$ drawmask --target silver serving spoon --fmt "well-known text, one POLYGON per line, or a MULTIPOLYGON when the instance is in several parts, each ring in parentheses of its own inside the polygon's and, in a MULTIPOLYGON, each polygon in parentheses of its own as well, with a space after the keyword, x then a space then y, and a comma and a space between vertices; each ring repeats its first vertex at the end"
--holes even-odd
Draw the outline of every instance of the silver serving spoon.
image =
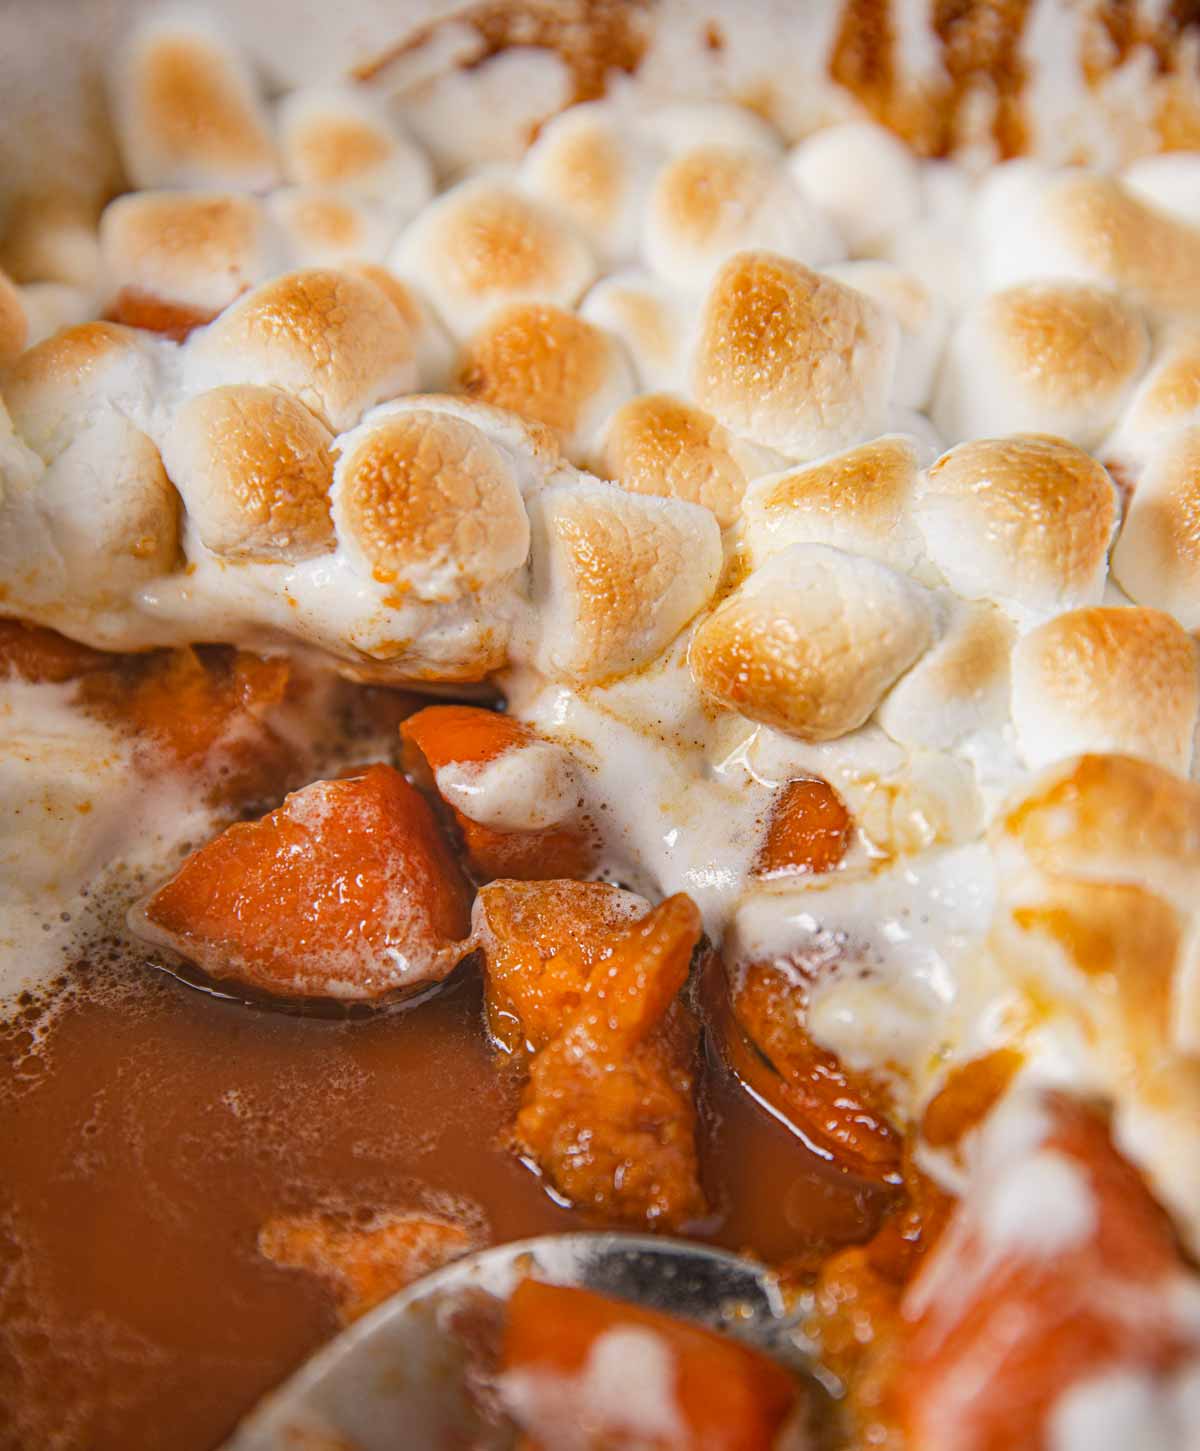
POLYGON ((528 1274, 551 1283, 588 1288, 730 1332, 761 1348, 795 1370, 813 1373, 798 1321, 803 1311, 787 1303, 773 1274, 731 1253, 688 1242, 645 1236, 593 1233, 538 1237, 489 1249, 454 1262, 390 1298, 327 1345, 258 1405, 225 1446, 224 1451, 414 1451, 470 1451, 506 1445, 465 1390, 463 1375, 469 1356, 452 1322, 466 1292, 480 1291, 503 1301, 528 1274))

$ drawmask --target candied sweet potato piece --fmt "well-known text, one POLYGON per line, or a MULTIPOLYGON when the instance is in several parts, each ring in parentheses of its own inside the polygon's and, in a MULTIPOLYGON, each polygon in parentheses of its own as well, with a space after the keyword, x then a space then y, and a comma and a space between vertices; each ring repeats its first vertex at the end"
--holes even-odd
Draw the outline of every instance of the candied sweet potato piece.
MULTIPOLYGON (((459 705, 440 705, 424 708, 401 725, 406 770, 418 780, 425 776, 436 789, 438 772, 448 767, 482 769, 499 760, 504 754, 539 744, 557 752, 561 748, 544 743, 533 729, 509 716, 479 707, 459 705)), ((470 870, 480 882, 500 877, 527 880, 582 877, 595 861, 595 846, 591 833, 577 820, 536 829, 506 830, 472 819, 453 803, 446 803, 461 834, 470 870)))
POLYGON ((664 1314, 578 1288, 553 1286, 529 1278, 518 1285, 509 1301, 502 1356, 501 1396, 513 1419, 530 1438, 530 1448, 573 1448, 586 1451, 769 1451, 799 1403, 799 1388, 792 1376, 772 1359, 730 1337, 664 1314))
POLYGON ((633 894, 603 883, 497 880, 479 889, 473 916, 474 939, 483 950, 489 1025, 494 1036, 511 1052, 523 1045, 533 1052, 543 1048, 577 1010, 594 966, 609 950, 613 932, 648 911, 647 903, 633 894))
POLYGON ((327 1214, 283 1216, 266 1221, 258 1234, 259 1253, 279 1266, 311 1272, 331 1287, 342 1323, 351 1322, 419 1278, 478 1247, 478 1236, 460 1224, 419 1214, 387 1212, 362 1223, 327 1214))
POLYGON ((0 619, 0 679, 17 678, 33 683, 64 683, 112 666, 117 657, 78 643, 50 629, 30 624, 20 619, 0 619))
POLYGON ((909 1443, 926 1451, 1041 1451, 1050 1444, 1050 1421, 1058 1401, 1074 1385, 1124 1369, 1154 1377, 1200 1355, 1200 1332, 1182 1309, 1183 1268, 1169 1222, 1134 1170, 1115 1152, 1102 1121, 1087 1107, 1060 1094, 1044 1100, 1044 1129, 1033 1144, 996 1136, 976 1166, 965 1197, 904 1297, 902 1309, 907 1331, 895 1363, 892 1393, 897 1421, 909 1443))
POLYGON ((718 988, 714 992, 713 1025, 720 1036, 728 1064, 749 1087, 809 1142, 864 1178, 898 1183, 902 1145, 881 1104, 882 1095, 864 1075, 853 1073, 832 1053, 815 1043, 804 1028, 809 983, 801 972, 778 964, 752 963, 737 971, 727 999, 718 988))
POLYGON ((107 320, 130 327, 152 332, 176 342, 183 342, 192 331, 212 321, 217 313, 168 301, 136 288, 126 287, 120 290, 107 314, 107 320))
POLYGON ((800 778, 788 782, 776 793, 765 837, 754 867, 756 875, 768 877, 799 872, 821 873, 830 871, 839 864, 849 847, 852 829, 851 817, 839 796, 826 781, 815 778, 800 778))
POLYGON ((580 1004, 564 1028, 535 1057, 514 1134, 519 1151, 537 1165, 558 1194, 580 1208, 623 1223, 678 1228, 705 1212, 699 1181, 694 1093, 697 1024, 675 996, 687 977, 691 955, 700 933, 700 915, 689 897, 674 896, 637 921, 609 935, 609 952, 593 968, 580 1004))
POLYGON ((376 764, 355 778, 317 782, 289 796, 281 807, 257 821, 235 824, 187 859, 176 875, 155 893, 144 909, 145 934, 174 948, 216 979, 230 979, 271 994, 374 1000, 401 988, 445 976, 459 959, 469 920, 468 891, 426 801, 391 767, 376 764))

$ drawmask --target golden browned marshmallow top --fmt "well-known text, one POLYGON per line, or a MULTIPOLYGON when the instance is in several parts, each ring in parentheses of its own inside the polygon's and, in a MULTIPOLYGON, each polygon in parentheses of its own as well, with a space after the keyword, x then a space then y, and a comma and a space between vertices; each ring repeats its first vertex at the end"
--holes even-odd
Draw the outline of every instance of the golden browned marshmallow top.
POLYGON ((686 150, 666 163, 657 177, 648 204, 644 230, 646 257, 655 272, 678 286, 703 287, 719 264, 733 252, 751 247, 768 248, 815 265, 843 255, 840 243, 828 222, 803 197, 778 159, 762 147, 735 147, 703 143, 686 150))
POLYGON ((532 599, 537 621, 536 665, 548 677, 586 684, 620 676, 653 661, 712 596, 722 567, 720 532, 710 512, 675 499, 635 495, 584 476, 550 487, 531 497, 533 586, 532 599))
POLYGON ((469 396, 509 410, 553 429, 569 456, 581 457, 606 417, 634 391, 633 375, 620 343, 602 329, 567 310, 549 303, 514 303, 494 313, 461 352, 458 386, 469 396))
POLYGON ((515 301, 544 301, 570 307, 595 277, 595 264, 586 246, 563 219, 540 203, 495 180, 480 176, 450 189, 425 209, 403 234, 388 261, 393 270, 419 284, 453 332, 460 336, 469 334, 498 306, 515 301))
POLYGON ((638 396, 616 411, 608 421, 597 456, 597 470, 630 492, 677 498, 709 508, 723 529, 737 521, 749 479, 777 465, 778 457, 738 440, 707 413, 674 395, 659 393, 638 396))
POLYGON ((248 65, 215 27, 201 20, 174 19, 167 14, 142 25, 130 38, 119 60, 113 83, 114 110, 123 160, 131 181, 139 188, 221 186, 252 191, 266 190, 278 180, 277 155, 264 110, 248 65))
POLYGON ((693 383, 696 399, 733 432, 794 457, 811 459, 883 431, 898 343, 897 323, 869 298, 784 257, 762 251, 735 254, 719 271, 706 300, 694 365, 693 383))
POLYGON ((376 580, 429 601, 450 600, 481 590, 522 566, 529 546, 529 525, 515 474, 505 457, 481 429, 450 413, 417 408, 376 417, 340 440, 341 455, 335 472, 334 515, 341 543, 364 562, 376 580))
POLYGON ((1123 590, 1136 602, 1172 612, 1188 630, 1200 629, 1200 426, 1182 428, 1155 454, 1140 476, 1113 552, 1112 573, 1123 590))
POLYGON ((694 306, 691 298, 649 274, 630 269, 602 279, 588 293, 580 305, 580 315, 610 331, 622 341, 632 359, 642 388, 653 391, 676 391, 688 389, 688 363, 695 327, 694 306))
POLYGON ((187 507, 189 520, 204 546, 219 556, 237 561, 296 562, 335 547, 328 498, 333 473, 332 434, 300 401, 278 389, 234 384, 192 398, 176 413, 163 448, 167 468, 187 507))
POLYGON ((27 444, 49 462, 66 448, 96 410, 107 408, 118 398, 127 413, 148 405, 155 368, 142 336, 130 328, 107 322, 90 322, 65 329, 22 354, 3 380, 3 398, 18 432, 27 444))
POLYGON ((374 284, 359 275, 332 269, 308 269, 281 275, 248 294, 189 342, 186 369, 198 384, 213 386, 241 381, 279 387, 293 393, 336 432, 352 426, 365 409, 382 400, 413 389, 416 379, 413 339, 402 318, 374 284))
POLYGON ((833 740, 863 725, 887 690, 933 641, 934 615, 925 591, 883 564, 822 545, 795 545, 762 565, 697 628, 690 645, 690 666, 697 683, 722 706, 809 741, 833 740))
POLYGON ((1018 642, 1013 655, 1012 713, 1019 751, 1029 767, 1038 768, 1055 760, 1086 752, 1109 752, 1136 756, 1185 775, 1190 768, 1200 703, 1200 688, 1194 642, 1171 616, 1149 608, 1094 607, 1065 612, 1028 633, 1018 642))
POLYGON ((935 462, 918 494, 915 512, 930 557, 956 592, 969 599, 989 599, 1019 611, 1038 612, 1098 601, 1105 574, 1108 548, 1116 520, 1116 493, 1105 469, 1083 451, 1057 439, 1038 436, 1016 436, 963 443, 935 462))
POLYGON ((1063 179, 1051 192, 1047 213, 1048 223, 1083 273, 1111 283, 1136 303, 1163 317, 1200 310, 1200 230, 1144 201, 1115 178, 1095 173, 1084 173, 1063 179))
POLYGON ((100 234, 105 281, 111 296, 128 287, 159 301, 216 313, 279 270, 283 256, 280 241, 260 202, 238 193, 152 191, 124 195, 108 205, 101 219, 100 234))
POLYGON ((744 501, 745 540, 754 564, 795 543, 821 543, 873 557, 904 570, 915 563, 921 544, 911 517, 911 505, 920 467, 914 440, 900 435, 887 435, 815 463, 773 474, 756 482, 744 501))

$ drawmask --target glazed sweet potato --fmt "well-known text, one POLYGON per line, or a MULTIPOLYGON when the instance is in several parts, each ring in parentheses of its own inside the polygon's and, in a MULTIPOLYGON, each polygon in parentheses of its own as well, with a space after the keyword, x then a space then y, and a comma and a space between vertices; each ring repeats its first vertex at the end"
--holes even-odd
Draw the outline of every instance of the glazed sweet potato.
MULTIPOLYGON (((536 731, 509 716, 475 706, 437 705, 417 712, 401 725, 405 767, 415 779, 436 789, 438 772, 447 767, 479 771, 511 752, 540 744, 555 752, 562 749, 540 741, 536 731)), ((592 867, 596 852, 593 836, 584 823, 576 818, 551 827, 527 830, 505 830, 473 819, 452 803, 446 802, 461 835, 469 868, 479 882, 499 878, 529 880, 582 877, 592 867)))
POLYGON ((676 895, 637 921, 608 934, 608 952, 592 967, 582 999, 564 1026, 535 1057, 514 1133, 518 1151, 537 1165, 557 1195, 605 1221, 677 1229, 705 1213, 696 1146, 695 1064, 698 1032, 696 1022, 678 1000, 700 932, 699 912, 689 898, 676 895))
POLYGON ((0 679, 15 678, 34 683, 64 683, 112 666, 116 657, 78 643, 50 629, 30 624, 20 619, 0 619, 0 679))
POLYGON ((143 910, 142 927, 153 939, 173 947, 215 979, 232 980, 257 991, 285 996, 372 1000, 446 975, 460 958, 469 923, 468 890, 425 799, 392 768, 377 764, 355 778, 317 782, 288 797, 282 806, 256 822, 236 824, 188 858, 175 876, 155 893, 143 910))
POLYGON ((1089 1380, 1131 1372, 1158 1381, 1185 1362, 1200 1362, 1200 1325, 1185 1310, 1189 1288, 1169 1222, 1133 1169, 1115 1151, 1102 1120, 1087 1106, 1054 1094, 1043 1103, 1044 1134, 1031 1151, 983 1156, 965 1198, 905 1295, 901 1308, 905 1326, 890 1391, 896 1421, 910 1444, 926 1451, 1045 1451, 1057 1444, 1050 1427, 1066 1396, 1089 1380))
POLYGON ((514 1420, 529 1438, 528 1446, 548 1451, 567 1446, 582 1451, 769 1451, 798 1404, 798 1383, 779 1364, 735 1339, 667 1315, 581 1289, 555 1286, 530 1279, 519 1284, 509 1301, 502 1356, 501 1395, 514 1420))
POLYGON ((851 816, 837 794, 823 779, 799 778, 786 783, 776 794, 763 843, 754 866, 755 875, 770 877, 799 873, 823 873, 835 868, 848 850, 852 832, 851 816))
POLYGON ((736 970, 728 990, 719 980, 710 991, 712 1024, 726 1062, 744 1084, 812 1144, 843 1167, 876 1182, 899 1183, 902 1141, 887 1117, 881 1091, 864 1076, 849 1071, 835 1055, 814 1042, 805 1029, 808 985, 803 974, 780 963, 752 963, 736 970))
POLYGON ((258 1251, 277 1266, 310 1272, 331 1288, 342 1323, 355 1320, 410 1283, 478 1247, 478 1236, 459 1224, 418 1214, 379 1214, 365 1223, 327 1214, 283 1216, 266 1221, 258 1235, 258 1251))
POLYGON ((608 953, 614 933, 649 910, 642 898, 606 884, 565 881, 532 882, 499 880, 480 888, 473 913, 474 938, 484 953, 488 1023, 494 1038, 508 1050, 539 1051, 561 1030, 577 1010, 594 967, 608 953))

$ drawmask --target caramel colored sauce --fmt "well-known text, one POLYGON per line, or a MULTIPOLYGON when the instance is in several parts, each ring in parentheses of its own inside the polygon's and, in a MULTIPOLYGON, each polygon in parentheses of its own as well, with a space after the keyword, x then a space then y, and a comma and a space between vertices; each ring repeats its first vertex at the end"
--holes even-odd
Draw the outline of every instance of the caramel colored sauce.
MULTIPOLYGON (((212 1451, 256 1401, 338 1328, 330 1296, 312 1276, 269 1264, 255 1249, 259 1227, 279 1213, 423 1210, 460 1220, 493 1241, 582 1227, 578 1215, 556 1205, 504 1145, 519 1087, 485 1040, 479 984, 472 976, 407 1012, 359 1020, 289 1016, 215 998, 142 965, 119 960, 79 970, 53 1020, 31 1042, 32 1016, 0 1033, 0 1447, 5 1451, 100 1451, 170 1445, 173 1451, 212 1451)), ((872 1228, 870 1192, 822 1164, 716 1069, 702 1089, 706 1130, 704 1169, 719 1217, 703 1229, 719 1241, 775 1261, 806 1255, 822 1244, 860 1239, 872 1228)))

